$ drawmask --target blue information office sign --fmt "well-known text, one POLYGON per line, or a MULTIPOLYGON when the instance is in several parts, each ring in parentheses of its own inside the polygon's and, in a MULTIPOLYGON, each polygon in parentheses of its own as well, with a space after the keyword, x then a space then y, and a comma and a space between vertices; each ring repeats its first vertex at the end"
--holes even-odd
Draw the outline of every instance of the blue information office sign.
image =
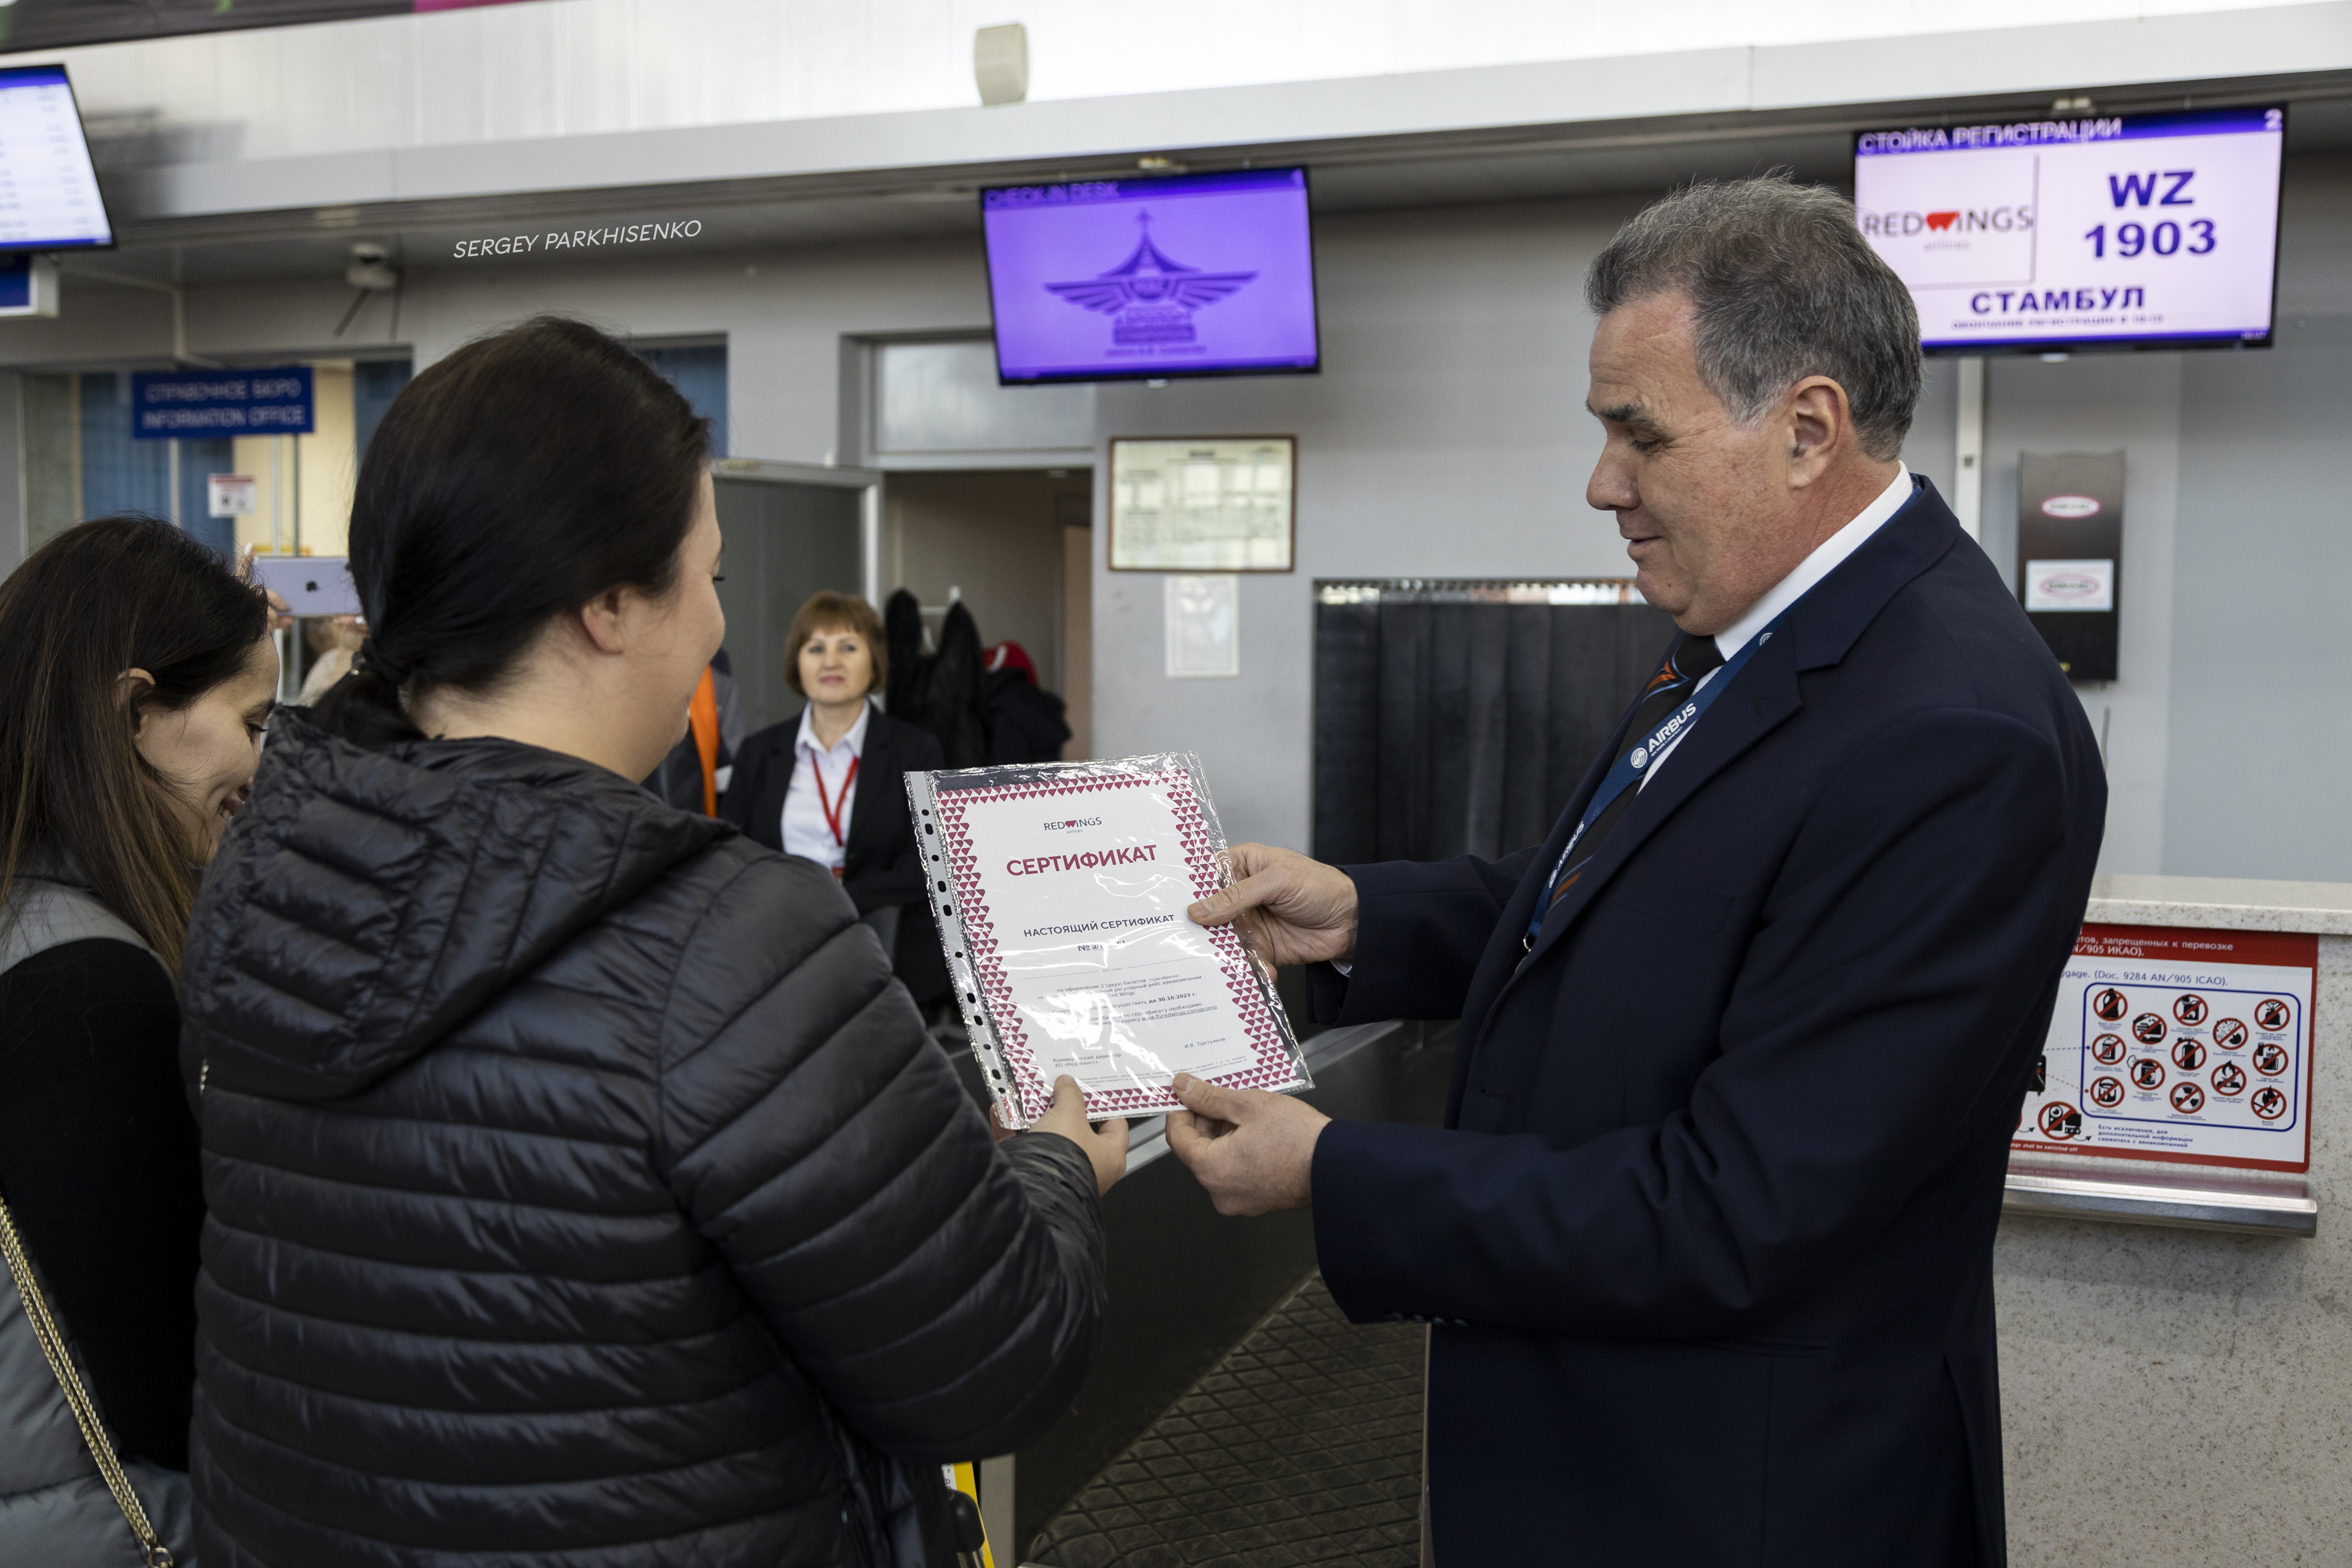
POLYGON ((298 365, 270 368, 135 373, 132 378, 132 435, 138 439, 214 439, 240 436, 310 434, 315 428, 312 367, 298 365))

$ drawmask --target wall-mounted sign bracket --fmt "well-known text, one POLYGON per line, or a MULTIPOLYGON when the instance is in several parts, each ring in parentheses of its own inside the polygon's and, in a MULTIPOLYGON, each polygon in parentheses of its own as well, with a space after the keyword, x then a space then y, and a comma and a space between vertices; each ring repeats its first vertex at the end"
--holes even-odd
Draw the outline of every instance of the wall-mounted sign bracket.
POLYGON ((2079 1168, 2013 1155, 2006 1180, 2003 1212, 2263 1235, 2310 1238, 2317 1233, 2317 1206, 2302 1178, 2276 1181, 2235 1180, 2226 1174, 2204 1170, 2178 1176, 2152 1168, 2147 1176, 2089 1177, 2079 1168))

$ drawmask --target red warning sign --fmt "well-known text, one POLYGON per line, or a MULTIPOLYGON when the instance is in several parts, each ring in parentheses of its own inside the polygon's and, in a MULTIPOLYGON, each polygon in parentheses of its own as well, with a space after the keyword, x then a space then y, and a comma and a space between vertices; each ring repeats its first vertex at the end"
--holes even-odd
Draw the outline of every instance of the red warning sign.
POLYGON ((2129 1069, 2129 1075, 2134 1084, 2143 1091, 2152 1092, 2161 1086, 2166 1077, 2166 1070, 2162 1062, 2154 1058, 2141 1058, 2133 1061, 2129 1069))
POLYGON ((2243 1047, 2249 1037, 2246 1027, 2242 1021, 2235 1019, 2222 1019, 2215 1024, 2211 1031, 2211 1039, 2216 1047, 2224 1051, 2234 1051, 2243 1047))
POLYGON ((2126 1043, 2119 1036, 2111 1033, 2096 1036, 2089 1048, 2095 1061, 2103 1065, 2113 1066, 2121 1063, 2127 1053, 2126 1043))
POLYGON ((2108 988, 2093 994, 2090 1006, 2095 1016, 2105 1021, 2113 1022, 2121 1019, 2128 1009, 2128 1001, 2124 993, 2113 988, 2108 988))
POLYGON ((2104 1109, 2112 1109, 2122 1104, 2127 1092, 2121 1081, 2110 1075, 2102 1075, 2087 1086, 2087 1098, 2095 1104, 2104 1109))
POLYGON ((2053 1101, 2046 1103, 2042 1107, 2036 1123, 2044 1136, 2058 1140, 2072 1139, 2081 1132, 2081 1117, 2076 1108, 2067 1103, 2053 1101))
POLYGON ((2215 1068, 2210 1077, 2211 1089, 2218 1096, 2234 1096, 2242 1092, 2248 1081, 2245 1071, 2234 1062, 2225 1061, 2215 1068))
POLYGON ((2179 996, 2173 1004, 2173 1014, 2180 1025, 2193 1028, 2202 1023, 2208 1013, 2208 1003, 2203 997, 2191 993, 2179 996))
POLYGON ((2208 1052, 2202 1041, 2184 1038, 2175 1042, 2170 1054, 2175 1065, 2187 1073, 2196 1071, 2203 1065, 2208 1052))
POLYGON ((2205 1099, 2203 1088, 2192 1082, 2184 1082, 2174 1088, 2169 1098, 2175 1112, 2184 1114, 2192 1114, 2202 1109, 2205 1099))
POLYGON ((2252 1061, 2257 1072, 2273 1077, 2284 1072, 2291 1064, 2291 1055, 2284 1045, 2273 1041, 2263 1041, 2255 1046, 2252 1054, 2252 1061))
POLYGON ((2266 1031, 2283 1031, 2290 1026, 2292 1012, 2287 1002, 2275 998, 2267 998, 2256 1004, 2254 1014, 2256 1026, 2266 1031))
POLYGON ((2285 1095, 2274 1086, 2265 1085, 2255 1092, 2250 1102, 2250 1107, 2257 1116, 2266 1121, 2275 1121, 2286 1113, 2289 1103, 2285 1095))
POLYGON ((2134 1019, 2131 1027, 2132 1035, 2143 1044, 2155 1045, 2163 1040, 2168 1032, 2167 1024, 2161 1016, 2154 1012, 2141 1013, 2134 1019))

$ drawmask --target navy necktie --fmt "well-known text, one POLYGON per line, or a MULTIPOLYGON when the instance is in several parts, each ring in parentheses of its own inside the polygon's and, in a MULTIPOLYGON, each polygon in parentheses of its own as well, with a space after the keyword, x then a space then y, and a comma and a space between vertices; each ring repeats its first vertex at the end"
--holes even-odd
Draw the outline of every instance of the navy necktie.
MULTIPOLYGON (((1683 634, 1670 649, 1639 700, 1611 766, 1622 760, 1695 691, 1701 679, 1725 663, 1713 637, 1683 634)), ((1622 789, 1576 841, 1569 860, 1558 868, 1545 899, 1546 915, 1573 887, 1640 792, 1638 786, 1622 789)))

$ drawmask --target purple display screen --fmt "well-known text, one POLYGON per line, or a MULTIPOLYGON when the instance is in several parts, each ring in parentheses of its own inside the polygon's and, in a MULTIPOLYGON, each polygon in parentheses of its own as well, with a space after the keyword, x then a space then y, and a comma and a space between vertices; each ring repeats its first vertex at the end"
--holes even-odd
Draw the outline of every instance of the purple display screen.
POLYGON ((1006 383, 1310 371, 1319 365, 1306 171, 1296 168, 984 190, 981 195, 1000 377, 1006 383))

